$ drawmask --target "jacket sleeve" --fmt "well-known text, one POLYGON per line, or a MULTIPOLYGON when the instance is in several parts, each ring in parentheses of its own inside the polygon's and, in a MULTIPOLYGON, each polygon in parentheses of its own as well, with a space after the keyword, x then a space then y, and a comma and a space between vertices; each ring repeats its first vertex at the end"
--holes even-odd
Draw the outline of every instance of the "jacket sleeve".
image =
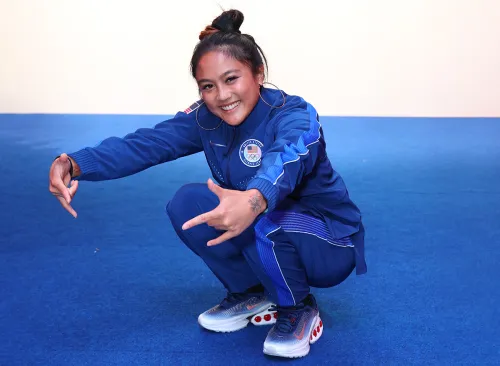
POLYGON ((288 112, 279 118, 276 129, 276 137, 271 147, 263 154, 261 166, 254 177, 247 186, 247 190, 252 189, 258 189, 267 201, 268 212, 274 210, 278 203, 293 191, 306 175, 311 173, 318 160, 325 155, 324 143, 321 134, 321 129, 315 109, 307 104, 307 108, 288 112))
POLYGON ((81 173, 77 180, 95 181, 110 180, 125 177, 159 164, 202 151, 203 147, 195 119, 192 114, 179 112, 171 119, 162 122, 151 128, 142 128, 121 138, 115 137, 109 137, 95 147, 88 147, 67 155, 73 158, 80 167, 81 173))

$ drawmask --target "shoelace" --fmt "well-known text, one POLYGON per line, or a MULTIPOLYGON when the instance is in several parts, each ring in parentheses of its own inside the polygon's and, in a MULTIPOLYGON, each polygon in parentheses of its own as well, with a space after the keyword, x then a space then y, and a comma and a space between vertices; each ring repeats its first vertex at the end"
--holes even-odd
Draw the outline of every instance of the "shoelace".
POLYGON ((295 306, 287 308, 281 307, 273 306, 268 310, 273 311, 277 311, 278 315, 275 326, 275 329, 282 333, 289 333, 293 331, 305 309, 305 304, 299 304, 295 306))
POLYGON ((232 306, 236 303, 243 301, 250 298, 251 297, 256 296, 256 294, 246 293, 230 293, 228 292, 226 297, 224 298, 220 304, 220 307, 226 309, 232 306))

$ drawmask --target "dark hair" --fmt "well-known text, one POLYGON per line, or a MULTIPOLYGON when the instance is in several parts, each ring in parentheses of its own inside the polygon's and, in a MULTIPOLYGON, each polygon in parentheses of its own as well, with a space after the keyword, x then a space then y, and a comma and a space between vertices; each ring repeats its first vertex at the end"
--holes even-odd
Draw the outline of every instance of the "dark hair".
POLYGON ((267 73, 267 60, 262 50, 255 41, 253 37, 247 34, 242 34, 239 29, 244 19, 243 13, 237 10, 232 9, 224 12, 212 21, 213 22, 202 31, 199 36, 199 41, 194 50, 191 61, 191 74, 196 79, 196 69, 201 58, 206 53, 212 51, 220 51, 233 58, 248 65, 252 70, 254 74, 258 73, 261 66, 265 67, 267 73))

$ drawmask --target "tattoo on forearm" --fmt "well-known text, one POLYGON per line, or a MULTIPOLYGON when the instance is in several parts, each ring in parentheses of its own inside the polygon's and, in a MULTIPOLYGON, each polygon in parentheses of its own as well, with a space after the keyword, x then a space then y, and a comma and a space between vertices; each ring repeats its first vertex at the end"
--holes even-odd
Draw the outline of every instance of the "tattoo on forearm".
POLYGON ((250 196, 249 202, 253 212, 256 213, 260 213, 262 210, 262 202, 263 204, 261 197, 260 198, 258 194, 256 194, 251 197, 250 196))

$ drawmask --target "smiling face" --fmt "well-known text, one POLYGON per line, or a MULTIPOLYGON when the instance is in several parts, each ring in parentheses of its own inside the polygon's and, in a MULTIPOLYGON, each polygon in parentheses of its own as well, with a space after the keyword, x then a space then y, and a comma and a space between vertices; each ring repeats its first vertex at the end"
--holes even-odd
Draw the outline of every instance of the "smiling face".
POLYGON ((259 99, 259 90, 264 78, 263 69, 261 73, 255 75, 249 66, 219 51, 213 51, 207 53, 201 57, 196 70, 196 78, 199 88, 201 96, 209 110, 215 115, 221 118, 228 124, 234 126, 241 124, 252 111, 259 99))

